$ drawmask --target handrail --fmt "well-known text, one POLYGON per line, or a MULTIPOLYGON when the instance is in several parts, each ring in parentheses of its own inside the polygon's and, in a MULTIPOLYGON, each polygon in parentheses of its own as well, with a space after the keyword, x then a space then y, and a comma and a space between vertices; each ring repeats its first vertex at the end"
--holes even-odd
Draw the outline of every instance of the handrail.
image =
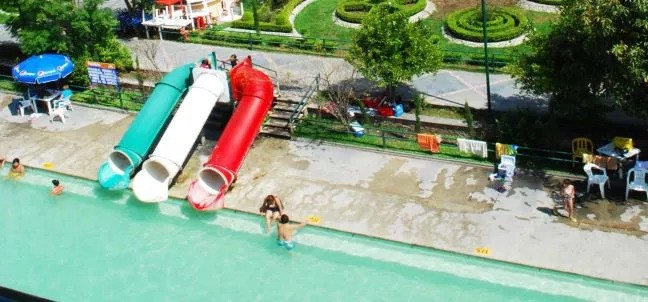
POLYGON ((315 91, 319 89, 320 74, 317 74, 316 76, 308 87, 308 89, 298 104, 298 105, 293 111, 290 117, 288 124, 290 130, 292 133, 294 123, 297 119, 299 115, 304 109, 315 91))

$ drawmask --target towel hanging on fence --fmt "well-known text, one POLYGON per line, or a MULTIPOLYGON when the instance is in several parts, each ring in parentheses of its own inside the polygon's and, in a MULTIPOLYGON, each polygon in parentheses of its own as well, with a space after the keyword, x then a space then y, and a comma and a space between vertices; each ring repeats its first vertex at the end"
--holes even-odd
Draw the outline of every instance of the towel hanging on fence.
POLYGON ((487 144, 485 141, 481 141, 459 138, 457 138, 457 144, 461 152, 473 154, 477 155, 483 158, 487 158, 487 144))
POLYGON ((440 151, 439 147, 440 149, 441 136, 436 136, 432 134, 417 134, 417 141, 418 143, 420 148, 425 150, 429 150, 433 153, 439 153, 440 151))
POLYGON ((518 147, 517 145, 496 143, 496 145, 495 149, 496 159, 498 159, 503 155, 509 155, 513 156, 517 155, 517 151, 518 147))

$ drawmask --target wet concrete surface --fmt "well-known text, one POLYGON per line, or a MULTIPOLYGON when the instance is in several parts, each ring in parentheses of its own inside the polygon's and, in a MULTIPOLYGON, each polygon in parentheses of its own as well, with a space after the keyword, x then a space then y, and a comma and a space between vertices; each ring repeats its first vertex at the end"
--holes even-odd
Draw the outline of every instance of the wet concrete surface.
MULTIPOLYGON (((551 213, 553 206, 552 192, 558 189, 561 178, 518 172, 508 191, 501 194, 487 178, 491 168, 365 151, 308 141, 292 141, 258 138, 247 156, 236 183, 226 197, 226 207, 242 211, 256 212, 266 194, 278 194, 286 203, 286 212, 296 220, 303 220, 309 215, 319 216, 323 227, 495 259, 632 283, 648 285, 648 202, 635 199, 623 202, 624 182, 615 179, 606 199, 601 199, 596 187, 581 199, 576 210, 577 223, 551 213)), ((47 116, 33 118, 13 116, 6 106, 10 100, 0 97, 0 154, 8 158, 19 157, 27 166, 40 167, 49 162, 54 171, 96 180, 96 171, 107 155, 118 142, 132 120, 132 116, 77 106, 66 124, 50 123, 47 116)), ((188 185, 202 163, 206 161, 214 145, 214 141, 207 141, 195 150, 169 194, 184 199, 188 185)), ((582 180, 576 179, 576 187, 579 192, 586 190, 582 180)), ((642 194, 632 193, 632 197, 645 198, 642 194)))

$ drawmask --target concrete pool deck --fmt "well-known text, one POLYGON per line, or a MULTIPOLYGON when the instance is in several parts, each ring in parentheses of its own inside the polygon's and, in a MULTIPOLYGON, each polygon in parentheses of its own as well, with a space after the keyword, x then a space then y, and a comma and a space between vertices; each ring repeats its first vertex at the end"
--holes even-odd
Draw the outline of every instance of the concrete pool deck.
MULTIPOLYGON (((259 138, 248 154, 235 185, 226 198, 227 208, 256 213, 265 194, 276 194, 284 200, 287 212, 296 220, 302 220, 309 215, 319 215, 323 227, 505 261, 648 286, 648 203, 641 200, 622 201, 623 185, 619 180, 613 183, 607 199, 600 199, 596 188, 576 210, 577 224, 550 213, 553 203, 551 192, 557 189, 560 178, 519 173, 515 178, 512 189, 499 194, 487 180, 489 168, 428 159, 408 157, 361 150, 309 141, 293 141, 259 138)), ((17 156, 28 166, 41 168, 48 162, 53 171, 96 180, 96 170, 133 120, 131 115, 77 106, 66 123, 50 122, 47 116, 30 118, 11 115, 8 109, 9 97, 0 98, 0 155, 10 159, 17 156)), ((214 143, 209 142, 197 148, 171 192, 173 196, 183 198, 189 181, 193 178, 198 167, 209 155, 214 143)), ((584 191, 583 181, 577 181, 577 190, 584 191)))

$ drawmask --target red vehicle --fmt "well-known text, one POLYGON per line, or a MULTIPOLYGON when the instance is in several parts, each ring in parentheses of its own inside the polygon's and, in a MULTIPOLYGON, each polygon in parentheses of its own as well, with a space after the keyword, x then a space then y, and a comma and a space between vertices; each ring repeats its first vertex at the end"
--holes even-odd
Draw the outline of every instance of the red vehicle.
POLYGON ((371 98, 373 97, 366 96, 362 101, 365 107, 375 109, 379 116, 393 116, 394 112, 393 105, 388 100, 388 96, 382 96, 371 98))

